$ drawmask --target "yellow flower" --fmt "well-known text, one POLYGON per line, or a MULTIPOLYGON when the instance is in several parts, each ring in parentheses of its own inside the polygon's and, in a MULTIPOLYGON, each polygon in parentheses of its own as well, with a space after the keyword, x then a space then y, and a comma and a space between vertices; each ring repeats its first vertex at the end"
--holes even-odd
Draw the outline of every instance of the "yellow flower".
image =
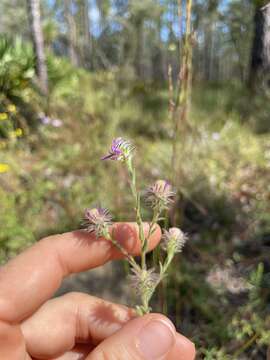
POLYGON ((21 137, 23 134, 23 132, 21 128, 18 128, 13 131, 10 131, 9 133, 9 137, 12 139, 19 137, 21 137))
POLYGON ((10 169, 9 165, 8 164, 0 163, 0 173, 5 173, 9 171, 10 169))
POLYGON ((15 131, 16 138, 17 137, 18 137, 22 136, 23 132, 21 128, 17 128, 15 131))
POLYGON ((17 112, 16 111, 16 106, 13 104, 11 104, 7 106, 7 108, 8 112, 13 113, 17 112))
POLYGON ((0 113, 0 120, 4 120, 8 119, 8 115, 5 113, 0 113))

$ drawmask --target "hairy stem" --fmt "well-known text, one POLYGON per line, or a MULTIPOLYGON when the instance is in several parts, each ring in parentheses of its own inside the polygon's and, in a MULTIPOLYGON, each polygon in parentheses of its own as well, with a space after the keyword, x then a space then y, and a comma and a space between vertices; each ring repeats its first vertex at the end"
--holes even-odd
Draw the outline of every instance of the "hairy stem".
POLYGON ((127 261, 128 259, 129 264, 135 269, 140 269, 133 256, 131 256, 123 246, 116 240, 113 237, 109 232, 108 230, 106 231, 104 231, 103 236, 104 236, 106 240, 110 241, 125 257, 127 261))
POLYGON ((132 162, 131 158, 126 159, 126 163, 130 177, 130 186, 131 190, 135 203, 136 221, 139 227, 139 236, 141 243, 141 264, 143 269, 146 269, 146 253, 148 245, 148 242, 145 236, 144 232, 143 223, 141 215, 140 195, 137 189, 136 178, 136 172, 132 162))
POLYGON ((147 298, 147 306, 149 310, 149 303, 151 300, 155 292, 155 291, 160 283, 165 277, 169 267, 174 257, 174 254, 168 254, 166 259, 163 265, 162 263, 160 267, 160 275, 159 279, 153 288, 151 292, 147 298))

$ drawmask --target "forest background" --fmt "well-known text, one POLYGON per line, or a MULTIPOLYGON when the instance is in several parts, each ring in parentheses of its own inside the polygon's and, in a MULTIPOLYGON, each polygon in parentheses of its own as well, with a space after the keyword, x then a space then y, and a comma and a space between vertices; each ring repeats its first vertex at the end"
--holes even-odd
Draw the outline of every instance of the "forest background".
MULTIPOLYGON (((127 176, 121 169, 99 161, 113 138, 121 136, 132 140, 136 146, 138 175, 142 188, 160 177, 172 181, 177 193, 177 202, 170 215, 170 223, 179 226, 188 234, 189 240, 184 251, 173 264, 171 275, 160 289, 155 300, 155 310, 168 314, 181 332, 195 341, 199 359, 266 359, 267 353, 270 359, 270 146, 270 2, 260 0, 0 0, 0 259, 2 263, 43 236, 80 227, 84 209, 92 204, 101 203, 111 209, 116 220, 133 220, 132 199, 126 192, 127 176)), ((93 288, 90 273, 86 281, 75 277, 68 289, 82 289, 98 295, 102 290, 93 288)), ((124 285, 114 294, 114 278, 106 296, 110 299, 127 301, 124 285)), ((112 269, 117 276, 124 273, 124 266, 112 269)), ((149 215, 146 208, 143 215, 149 215)))

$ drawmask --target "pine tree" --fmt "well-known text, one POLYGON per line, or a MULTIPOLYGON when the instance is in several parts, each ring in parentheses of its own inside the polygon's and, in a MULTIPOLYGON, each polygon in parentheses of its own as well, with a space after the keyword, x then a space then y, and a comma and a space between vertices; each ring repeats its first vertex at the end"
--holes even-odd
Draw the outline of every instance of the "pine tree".
POLYGON ((45 53, 44 48, 44 43, 42 27, 41 21, 40 6, 40 0, 27 0, 28 6, 28 13, 31 29, 31 34, 33 42, 36 59, 36 70, 42 92, 46 95, 48 94, 48 79, 46 61, 45 53))

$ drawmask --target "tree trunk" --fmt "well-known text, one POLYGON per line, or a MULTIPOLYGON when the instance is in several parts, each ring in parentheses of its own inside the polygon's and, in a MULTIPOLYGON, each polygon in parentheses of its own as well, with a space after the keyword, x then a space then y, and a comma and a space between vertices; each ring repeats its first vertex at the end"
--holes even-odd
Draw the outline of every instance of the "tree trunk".
POLYGON ((74 18, 71 12, 72 0, 64 0, 64 14, 66 22, 67 27, 68 47, 68 52, 71 63, 75 66, 79 65, 78 64, 78 59, 76 49, 76 24, 74 20, 74 18))
POLYGON ((90 31, 90 27, 89 10, 89 5, 88 0, 83 0, 84 29, 84 54, 86 66, 87 67, 91 69, 92 67, 92 58, 91 60, 92 54, 92 39, 90 31))
POLYGON ((257 7, 255 11, 254 20, 254 35, 252 51, 251 55, 250 78, 250 85, 253 89, 261 78, 265 83, 266 81, 267 86, 270 87, 270 3, 262 7, 257 7))
POLYGON ((135 29, 137 36, 136 43, 136 47, 134 63, 136 74, 137 75, 139 79, 143 79, 144 75, 144 61, 143 57, 144 49, 144 20, 142 19, 138 19, 135 23, 135 29))
POLYGON ((48 79, 46 61, 44 47, 44 42, 41 22, 40 9, 40 0, 27 0, 28 6, 28 12, 31 29, 31 34, 33 42, 36 59, 36 70, 42 92, 46 95, 48 94, 48 79))
POLYGON ((144 74, 144 68, 143 64, 144 62, 143 55, 144 31, 144 22, 143 20, 139 20, 137 24, 137 40, 136 55, 135 64, 136 68, 136 72, 139 78, 143 78, 144 74))
POLYGON ((183 9, 183 4, 182 0, 178 0, 177 5, 178 14, 179 32, 179 55, 181 59, 182 51, 182 44, 183 26, 183 21, 182 17, 183 9))
POLYGON ((157 21, 156 35, 155 44, 153 47, 151 56, 152 68, 152 80, 156 80, 161 83, 164 82, 167 76, 166 71, 166 66, 164 56, 164 51, 162 39, 162 25, 161 16, 160 16, 157 21))

